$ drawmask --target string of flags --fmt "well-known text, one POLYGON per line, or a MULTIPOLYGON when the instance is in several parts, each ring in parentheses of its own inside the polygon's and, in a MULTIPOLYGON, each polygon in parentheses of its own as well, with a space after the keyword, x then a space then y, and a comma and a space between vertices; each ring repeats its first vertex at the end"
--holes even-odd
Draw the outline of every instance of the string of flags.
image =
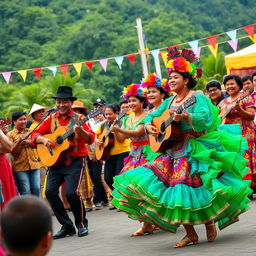
MULTIPOLYGON (((179 47, 188 44, 199 59, 201 53, 201 49, 207 47, 216 58, 218 50, 218 46, 221 44, 228 43, 235 53, 236 50, 237 52, 238 40, 248 37, 252 40, 253 43, 256 43, 255 24, 253 24, 243 27, 230 31, 211 36, 188 42, 177 45, 169 46, 170 47, 179 47), (231 40, 224 41, 217 43, 217 38, 223 35, 227 35, 231 40), (248 35, 243 37, 237 38, 237 31, 244 30, 248 35), (207 41, 208 45, 199 46, 199 41, 207 41)), ((75 63, 65 64, 53 66, 27 69, 15 71, 1 72, 4 80, 8 85, 11 78, 12 73, 18 73, 22 78, 25 83, 27 74, 31 70, 39 80, 40 79, 42 70, 46 69, 52 72, 53 76, 55 76, 59 68, 65 77, 67 75, 70 66, 73 66, 79 76, 82 70, 83 63, 92 72, 94 64, 98 62, 106 73, 109 60, 114 59, 118 66, 121 71, 122 67, 122 63, 126 57, 132 65, 135 65, 135 60, 136 56, 141 54, 140 49, 138 52, 126 55, 114 57, 100 59, 98 60, 86 61, 75 63)), ((153 50, 145 49, 145 52, 148 56, 150 53, 153 57, 155 62, 159 61, 159 55, 166 65, 166 55, 167 57, 166 49, 169 47, 165 47, 163 48, 155 49, 153 50), (162 50, 165 50, 163 53, 162 50)))

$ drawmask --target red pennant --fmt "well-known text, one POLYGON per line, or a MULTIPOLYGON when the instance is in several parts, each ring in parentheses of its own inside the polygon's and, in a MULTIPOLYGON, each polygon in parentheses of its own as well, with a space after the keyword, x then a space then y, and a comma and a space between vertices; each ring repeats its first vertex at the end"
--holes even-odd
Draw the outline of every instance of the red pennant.
POLYGON ((208 41, 213 47, 215 50, 216 44, 216 40, 217 36, 215 35, 213 36, 211 36, 206 38, 208 41))
POLYGON ((59 66, 64 76, 66 76, 68 71, 69 65, 67 64, 63 65, 61 65, 59 66))
POLYGON ((35 68, 33 69, 32 69, 34 73, 37 77, 39 79, 40 79, 40 75, 41 75, 42 68, 35 68))
POLYGON ((135 64, 135 60, 136 54, 134 53, 135 54, 131 54, 126 56, 132 64, 133 66, 135 64))
POLYGON ((254 24, 253 24, 251 25, 250 25, 243 27, 246 32, 253 38, 254 36, 254 24))
POLYGON ((90 70, 91 72, 93 67, 94 61, 87 61, 89 62, 85 62, 85 63, 90 70))

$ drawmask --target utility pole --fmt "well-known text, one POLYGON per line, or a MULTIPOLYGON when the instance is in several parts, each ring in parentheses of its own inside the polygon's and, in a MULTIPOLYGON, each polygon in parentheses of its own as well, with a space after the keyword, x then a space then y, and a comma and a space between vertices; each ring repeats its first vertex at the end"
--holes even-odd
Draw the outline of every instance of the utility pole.
POLYGON ((138 36, 139 44, 141 55, 141 60, 143 71, 144 79, 148 74, 148 69, 146 55, 145 51, 145 47, 143 37, 143 33, 141 20, 142 19, 138 18, 136 20, 136 27, 138 36))

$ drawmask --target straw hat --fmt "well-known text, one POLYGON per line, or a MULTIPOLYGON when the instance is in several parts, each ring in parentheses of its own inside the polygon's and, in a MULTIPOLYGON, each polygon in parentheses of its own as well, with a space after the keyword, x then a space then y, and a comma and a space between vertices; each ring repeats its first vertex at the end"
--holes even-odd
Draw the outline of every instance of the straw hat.
POLYGON ((33 119, 33 118, 32 114, 39 110, 45 109, 46 111, 49 107, 42 106, 38 104, 33 104, 33 105, 28 116, 29 119, 33 119))
POLYGON ((84 106, 83 102, 77 100, 73 102, 72 108, 75 109, 84 109, 86 112, 88 109, 88 108, 84 106))

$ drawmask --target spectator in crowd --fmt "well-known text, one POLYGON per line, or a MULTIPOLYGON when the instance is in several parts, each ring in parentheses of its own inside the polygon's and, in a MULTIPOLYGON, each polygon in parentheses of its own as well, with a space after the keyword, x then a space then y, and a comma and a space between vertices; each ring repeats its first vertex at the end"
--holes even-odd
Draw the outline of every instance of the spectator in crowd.
POLYGON ((1 236, 8 255, 15 256, 42 256, 46 255, 49 251, 51 247, 52 243, 52 222, 51 215, 47 206, 43 201, 33 196, 23 196, 21 197, 17 197, 8 202, 2 213, 0 218, 1 228, 1 236))
MULTIPOLYGON (((31 131, 36 128, 39 123, 42 122, 43 118, 44 118, 46 113, 47 107, 42 106, 37 104, 33 104, 33 105, 28 116, 28 117, 33 119, 33 122, 29 128, 31 131)), ((45 197, 44 193, 43 192, 44 182, 46 177, 47 169, 42 163, 39 158, 36 148, 34 150, 36 158, 37 158, 39 163, 40 169, 40 188, 42 196, 45 197)))
POLYGON ((0 163, 1 167, 0 176, 0 181, 2 185, 2 194, 0 190, 0 192, 2 199, 0 202, 0 204, 1 210, 9 200, 17 195, 16 188, 10 164, 6 156, 6 153, 10 153, 12 149, 12 143, 6 135, 8 131, 8 126, 5 122, 3 118, 1 121, 3 124, 2 128, 0 130, 0 163))
POLYGON ((252 94, 254 91, 254 86, 252 81, 252 77, 250 76, 245 76, 242 78, 243 86, 243 90, 246 94, 251 95, 252 95, 252 94))
POLYGON ((214 80, 211 80, 211 81, 207 83, 206 88, 207 91, 210 99, 211 99, 213 104, 216 106, 226 97, 222 91, 221 90, 221 85, 218 81, 214 80))
POLYGON ((128 101, 124 99, 119 103, 120 111, 121 112, 126 112, 128 114, 130 109, 128 103, 128 101))
POLYGON ((13 130, 8 133, 7 135, 14 145, 11 153, 12 157, 11 161, 13 172, 14 170, 14 175, 18 188, 19 193, 22 195, 31 193, 32 194, 38 196, 40 195, 40 172, 39 168, 38 159, 36 158, 33 146, 30 140, 25 137, 29 134, 29 130, 30 129, 26 128, 27 120, 26 113, 22 111, 17 111, 12 114, 12 121, 14 126, 13 130))

